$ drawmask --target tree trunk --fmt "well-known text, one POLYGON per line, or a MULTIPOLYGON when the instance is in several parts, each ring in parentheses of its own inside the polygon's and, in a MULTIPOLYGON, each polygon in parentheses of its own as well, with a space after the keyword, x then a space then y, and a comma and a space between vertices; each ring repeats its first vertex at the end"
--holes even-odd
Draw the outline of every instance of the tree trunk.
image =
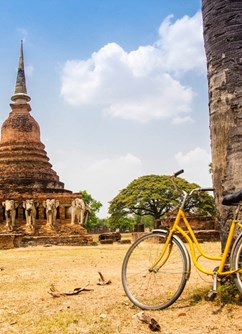
POLYGON ((207 70, 209 97, 210 131, 212 157, 213 185, 215 189, 215 197, 219 220, 221 224, 222 248, 223 250, 227 235, 227 229, 226 222, 230 217, 231 209, 221 205, 222 198, 225 194, 237 191, 242 189, 242 0, 202 0, 202 8, 204 35, 205 50, 207 59, 207 70))

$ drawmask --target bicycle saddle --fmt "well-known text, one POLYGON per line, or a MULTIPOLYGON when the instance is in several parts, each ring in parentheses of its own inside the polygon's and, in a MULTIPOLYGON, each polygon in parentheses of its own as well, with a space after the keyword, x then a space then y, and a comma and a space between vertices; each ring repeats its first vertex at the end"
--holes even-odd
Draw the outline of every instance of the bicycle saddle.
POLYGON ((241 191, 231 194, 226 195, 223 197, 222 204, 225 205, 235 205, 239 203, 241 200, 242 202, 242 189, 241 191))

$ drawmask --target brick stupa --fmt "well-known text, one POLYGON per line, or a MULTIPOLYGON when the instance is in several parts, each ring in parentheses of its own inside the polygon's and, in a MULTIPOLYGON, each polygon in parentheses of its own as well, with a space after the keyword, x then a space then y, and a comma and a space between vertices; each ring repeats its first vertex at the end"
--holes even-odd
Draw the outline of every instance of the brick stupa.
POLYGON ((34 245, 52 244, 57 245, 86 245, 92 243, 92 237, 88 235, 86 229, 79 224, 71 224, 70 219, 70 209, 73 199, 82 197, 80 193, 73 193, 72 191, 64 189, 64 183, 60 182, 59 177, 53 169, 46 152, 44 144, 40 141, 40 128, 37 122, 30 114, 31 108, 29 102, 31 100, 27 93, 24 68, 23 43, 21 42, 19 61, 15 91, 11 99, 11 111, 8 117, 2 125, 1 131, 0 152, 0 249, 23 246, 34 245), (33 199, 38 205, 37 209, 36 223, 34 229, 30 231, 27 229, 25 213, 22 202, 28 199, 33 199), (46 199, 53 199, 58 201, 56 223, 54 228, 50 228, 46 222, 46 212, 43 204, 46 199), (13 230, 9 231, 6 226, 6 220, 5 209, 2 203, 7 200, 12 200, 17 203, 16 216, 16 222, 13 230))
POLYGON ((11 99, 12 103, 10 105, 12 110, 2 126, 0 148, 0 190, 4 193, 14 192, 23 193, 40 192, 44 193, 55 192, 61 193, 66 192, 63 183, 59 181, 59 177, 53 169, 46 152, 45 147, 40 140, 40 128, 37 122, 30 114, 31 108, 29 104, 30 98, 27 93, 24 69, 23 46, 21 41, 19 63, 15 91, 11 99))

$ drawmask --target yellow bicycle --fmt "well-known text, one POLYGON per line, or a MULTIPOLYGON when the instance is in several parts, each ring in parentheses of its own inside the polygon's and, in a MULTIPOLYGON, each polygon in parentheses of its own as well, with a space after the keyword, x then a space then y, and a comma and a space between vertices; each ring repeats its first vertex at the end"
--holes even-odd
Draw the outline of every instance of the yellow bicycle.
MULTIPOLYGON (((237 205, 235 216, 231 224, 227 240, 223 254, 216 256, 212 256, 204 252, 195 235, 193 230, 186 217, 184 210, 186 202, 196 192, 207 191, 214 190, 209 188, 196 188, 189 193, 183 192, 183 201, 179 208, 173 226, 167 230, 165 229, 156 229, 149 233, 142 236, 131 245, 124 258, 122 268, 122 282, 125 292, 132 303, 142 309, 149 310, 163 309, 174 303, 182 293, 190 276, 191 268, 191 258, 196 268, 203 273, 213 276, 213 288, 211 291, 216 294, 218 280, 224 277, 232 276, 240 293, 242 294, 242 223, 238 220, 238 216, 242 199, 242 191, 225 196, 223 200, 223 204, 228 205, 237 205), (198 260, 202 257, 212 261, 219 261, 219 266, 212 271, 202 267, 198 260), (178 231, 187 242, 188 248, 177 234, 178 231), (236 228, 240 230, 238 237, 234 241, 234 237, 236 228), (181 227, 181 223, 185 224, 187 230, 181 227)), ((182 170, 173 175, 173 180, 184 171, 182 170)))

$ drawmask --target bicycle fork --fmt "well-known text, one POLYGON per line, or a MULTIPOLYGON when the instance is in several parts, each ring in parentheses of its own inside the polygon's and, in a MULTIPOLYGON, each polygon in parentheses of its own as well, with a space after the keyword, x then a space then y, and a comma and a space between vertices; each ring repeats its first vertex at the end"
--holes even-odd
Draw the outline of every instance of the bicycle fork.
POLYGON ((157 273, 162 266, 166 263, 169 257, 173 246, 172 243, 170 243, 167 248, 169 249, 166 252, 166 256, 164 253, 163 256, 159 258, 159 262, 157 263, 157 261, 155 267, 154 265, 148 270, 151 272, 157 273), (159 266, 158 264, 159 263, 159 266))
POLYGON ((163 247, 160 254, 155 262, 150 266, 149 271, 152 272, 157 273, 162 266, 166 263, 169 258, 173 248, 173 239, 182 251, 185 260, 186 266, 184 273, 186 280, 188 280, 190 276, 191 270, 191 260, 186 247, 179 237, 177 236, 171 231, 156 229, 158 230, 153 230, 153 233, 159 235, 157 234, 161 233, 166 236, 165 237, 165 241, 163 245, 163 247))

